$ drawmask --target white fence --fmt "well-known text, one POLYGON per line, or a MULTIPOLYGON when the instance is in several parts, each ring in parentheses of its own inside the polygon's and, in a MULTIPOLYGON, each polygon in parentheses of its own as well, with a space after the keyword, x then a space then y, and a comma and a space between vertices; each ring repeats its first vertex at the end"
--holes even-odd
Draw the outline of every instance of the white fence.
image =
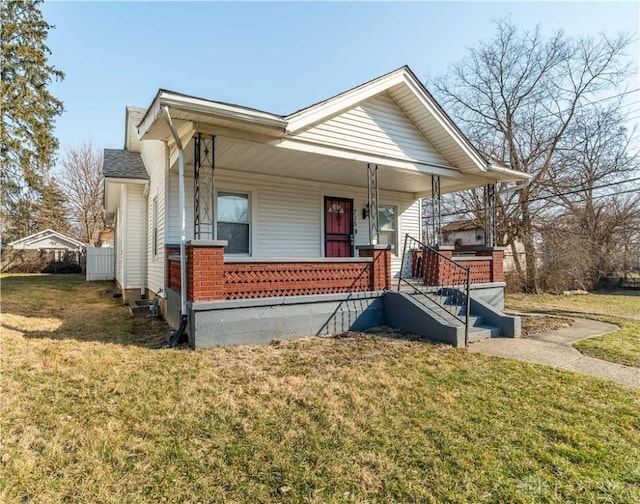
POLYGON ((95 281, 114 280, 114 273, 115 249, 111 247, 98 248, 94 247, 86 247, 86 281, 95 281))

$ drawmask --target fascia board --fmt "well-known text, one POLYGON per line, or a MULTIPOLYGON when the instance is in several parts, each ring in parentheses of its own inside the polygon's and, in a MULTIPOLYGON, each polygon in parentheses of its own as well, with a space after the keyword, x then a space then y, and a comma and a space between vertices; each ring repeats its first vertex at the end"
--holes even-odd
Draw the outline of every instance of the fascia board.
POLYGON ((416 82, 414 78, 405 72, 403 81, 407 86, 429 112, 437 121, 441 128, 443 128, 456 143, 483 173, 487 171, 487 163, 477 151, 462 134, 447 116, 442 111, 432 98, 424 92, 420 83, 416 82))
POLYGON ((128 184, 150 184, 148 179, 137 178, 117 177, 104 177, 105 183, 128 184))
POLYGON ((532 179, 533 175, 519 171, 510 169, 499 165, 490 164, 488 168, 488 172, 494 174, 498 181, 526 181, 532 179))

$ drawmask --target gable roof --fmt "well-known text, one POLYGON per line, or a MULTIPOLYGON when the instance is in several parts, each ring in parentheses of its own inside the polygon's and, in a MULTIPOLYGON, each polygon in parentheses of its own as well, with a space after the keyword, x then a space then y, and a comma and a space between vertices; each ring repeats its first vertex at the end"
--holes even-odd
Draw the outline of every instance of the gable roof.
POLYGON ((140 154, 122 149, 104 149, 103 168, 103 174, 105 178, 124 178, 148 180, 149 176, 147 172, 140 154))
MULTIPOLYGON (((237 132, 251 132, 254 136, 263 135, 261 142, 288 149, 330 154, 321 138, 311 139, 302 137, 302 133, 374 98, 383 95, 389 97, 439 155, 425 162, 419 159, 408 160, 413 165, 409 168, 427 171, 435 169, 446 169, 500 181, 528 180, 529 175, 492 164, 484 158, 441 107, 407 65, 398 69, 376 78, 333 97, 297 111, 287 116, 283 116, 247 107, 195 97, 160 89, 140 121, 138 128, 138 137, 163 140, 169 138, 171 133, 162 116, 162 107, 169 107, 173 120, 179 125, 197 124, 225 128, 237 132)), ((355 150, 360 160, 363 155, 375 163, 387 164, 384 158, 375 157, 365 146, 355 150)), ((337 146, 342 149, 338 157, 353 159, 347 146, 337 146)), ((390 162, 406 163, 407 159, 397 159, 392 156, 386 158, 390 162)))
POLYGON ((286 117, 288 122, 287 133, 293 135, 313 126, 378 95, 385 93, 390 97, 440 153, 462 172, 486 172, 489 168, 489 164, 437 102, 407 65, 400 68, 309 107, 300 110, 286 117))
POLYGON ((47 229, 14 241, 8 244, 8 245, 18 249, 35 248, 39 248, 33 246, 37 244, 37 243, 47 239, 57 242, 55 243, 50 243, 48 247, 39 247, 43 249, 49 248, 52 249, 69 249, 76 250, 84 247, 87 245, 80 241, 62 234, 51 229, 47 229), (58 246, 58 244, 63 246, 58 246))

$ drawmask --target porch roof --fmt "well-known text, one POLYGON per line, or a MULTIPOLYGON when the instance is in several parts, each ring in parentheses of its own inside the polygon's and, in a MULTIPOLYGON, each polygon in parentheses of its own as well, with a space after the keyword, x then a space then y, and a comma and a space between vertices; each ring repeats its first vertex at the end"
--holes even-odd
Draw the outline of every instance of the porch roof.
MULTIPOLYGON (((441 192, 452 192, 500 181, 521 181, 529 179, 529 175, 488 163, 447 115, 409 68, 405 66, 336 96, 287 116, 283 116, 246 107, 189 96, 165 90, 159 91, 139 124, 138 131, 140 138, 166 140, 171 150, 174 141, 167 125, 161 116, 161 107, 168 106, 174 123, 185 145, 197 131, 216 136, 216 166, 304 179, 360 186, 366 183, 366 164, 378 164, 382 188, 412 192, 418 197, 429 196, 431 189, 431 175, 441 175, 441 192), (396 145, 394 138, 386 139, 394 149, 387 152, 377 148, 375 134, 360 143, 339 142, 340 132, 331 133, 333 141, 326 141, 322 134, 308 134, 310 130, 335 118, 376 97, 384 97, 405 119, 424 143, 429 145, 434 155, 423 157, 408 154, 403 145, 396 145)), ((174 147, 171 163, 177 158, 174 147)))

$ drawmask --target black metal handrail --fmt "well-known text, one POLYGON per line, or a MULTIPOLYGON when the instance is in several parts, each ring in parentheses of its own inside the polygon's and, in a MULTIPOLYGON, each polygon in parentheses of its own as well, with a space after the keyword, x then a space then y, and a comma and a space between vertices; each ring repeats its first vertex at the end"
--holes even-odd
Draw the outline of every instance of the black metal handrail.
POLYGON ((409 286, 417 293, 423 295, 465 325, 465 346, 468 347, 469 320, 470 310, 470 269, 457 263, 434 248, 409 235, 405 235, 401 269, 398 280, 398 291, 403 283, 409 286), (405 273, 408 268, 409 273, 405 273))

